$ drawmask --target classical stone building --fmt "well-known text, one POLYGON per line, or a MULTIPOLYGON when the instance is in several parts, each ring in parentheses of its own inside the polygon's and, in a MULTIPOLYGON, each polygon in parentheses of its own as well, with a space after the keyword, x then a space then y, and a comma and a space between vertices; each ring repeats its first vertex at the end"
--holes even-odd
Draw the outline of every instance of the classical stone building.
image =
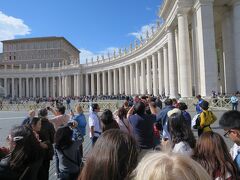
POLYGON ((79 51, 65 39, 61 37, 38 38, 34 38, 3 41, 3 53, 0 57, 1 58, 0 85, 4 88, 5 95, 18 96, 41 96, 64 96, 97 95, 102 94, 115 95, 124 93, 128 95, 141 94, 152 94, 156 95, 164 93, 172 97, 176 97, 178 93, 183 97, 190 97, 197 94, 205 96, 211 95, 212 91, 227 93, 233 93, 240 89, 240 75, 239 71, 240 67, 240 0, 165 0, 162 5, 159 11, 159 15, 163 20, 163 25, 158 23, 151 33, 147 33, 146 38, 136 42, 128 48, 122 49, 110 56, 98 58, 97 61, 86 61, 86 64, 79 64, 79 51))

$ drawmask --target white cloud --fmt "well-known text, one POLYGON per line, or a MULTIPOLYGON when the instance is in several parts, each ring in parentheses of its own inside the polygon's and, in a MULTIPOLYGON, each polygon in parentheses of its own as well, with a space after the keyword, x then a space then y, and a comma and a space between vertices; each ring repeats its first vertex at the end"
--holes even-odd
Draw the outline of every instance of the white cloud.
POLYGON ((118 51, 118 48, 116 47, 109 47, 105 49, 97 52, 93 52, 89 50, 82 48, 78 49, 81 51, 80 56, 80 62, 81 64, 85 64, 86 63, 86 59, 88 59, 88 61, 91 61, 92 57, 95 62, 97 58, 98 55, 100 60, 101 59, 103 58, 100 56, 104 55, 105 59, 108 55, 109 52, 110 56, 114 56, 113 55, 114 50, 118 51))
POLYGON ((152 29, 150 28, 155 27, 156 27, 156 24, 150 23, 152 24, 145 25, 141 27, 140 31, 136 32, 132 32, 127 35, 130 35, 136 37, 138 39, 140 39, 141 35, 144 40, 146 37, 146 32, 148 31, 150 37, 152 34, 152 29))
MULTIPOLYGON (((6 40, 13 39, 18 35, 25 35, 30 34, 31 30, 25 23, 24 25, 24 21, 21 19, 10 16, 9 16, 5 14, 1 11, 0 12, 0 41, 2 40, 6 40)), ((2 52, 2 43, 0 43, 0 52, 2 52)))

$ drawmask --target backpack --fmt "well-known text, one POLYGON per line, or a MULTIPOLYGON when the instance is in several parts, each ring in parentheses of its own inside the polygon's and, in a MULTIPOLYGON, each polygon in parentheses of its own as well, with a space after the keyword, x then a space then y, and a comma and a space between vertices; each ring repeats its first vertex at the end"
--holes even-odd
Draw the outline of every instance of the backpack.
MULTIPOLYGON (((195 116, 194 117, 192 121, 195 121, 195 123, 192 127, 195 129, 200 129, 200 124, 201 120, 200 115, 202 113, 198 114, 195 116)), ((214 115, 212 111, 209 111, 209 112, 211 115, 211 121, 209 125, 206 125, 206 127, 209 126, 210 128, 210 125, 214 123, 216 119, 214 119, 214 115)), ((204 116, 206 116, 205 112, 202 112, 204 116)))
POLYGON ((198 114, 194 116, 192 122, 193 120, 193 127, 192 125, 193 129, 199 129, 200 125, 200 114, 198 114))

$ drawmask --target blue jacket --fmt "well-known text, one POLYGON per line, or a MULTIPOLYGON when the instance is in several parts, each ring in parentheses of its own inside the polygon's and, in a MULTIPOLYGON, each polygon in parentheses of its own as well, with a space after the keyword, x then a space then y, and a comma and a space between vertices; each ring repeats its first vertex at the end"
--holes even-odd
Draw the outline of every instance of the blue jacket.
POLYGON ((163 138, 167 138, 170 139, 170 135, 167 128, 168 118, 167 113, 171 110, 175 108, 174 106, 166 106, 157 114, 157 118, 156 119, 158 123, 159 121, 163 128, 163 138))
POLYGON ((87 124, 85 116, 83 113, 79 113, 81 114, 75 115, 74 116, 72 119, 76 121, 77 121, 78 125, 77 128, 81 131, 81 135, 83 136, 86 135, 86 126, 87 124))
POLYGON ((197 114, 200 114, 202 111, 201 107, 200 106, 200 105, 203 101, 203 99, 199 99, 199 100, 196 106, 196 110, 197 114))

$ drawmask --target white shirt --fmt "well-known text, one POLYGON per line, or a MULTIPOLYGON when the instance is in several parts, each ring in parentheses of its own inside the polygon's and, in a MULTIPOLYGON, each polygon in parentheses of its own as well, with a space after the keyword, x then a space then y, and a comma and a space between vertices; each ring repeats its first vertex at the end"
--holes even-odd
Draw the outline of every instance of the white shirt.
POLYGON ((175 153, 179 153, 184 155, 188 155, 191 156, 193 152, 192 148, 191 148, 187 142, 184 142, 182 141, 176 144, 175 145, 172 151, 175 153))
POLYGON ((239 153, 240 151, 240 146, 238 146, 235 142, 233 146, 230 150, 230 153, 232 157, 233 161, 239 153))
MULTIPOLYGON (((100 120, 96 112, 91 112, 89 116, 89 124, 90 130, 93 125, 94 129, 94 135, 95 137, 99 137, 101 132, 102 132, 100 124, 100 120), (95 133, 98 132, 100 133, 95 133)), ((92 136, 90 131, 90 133, 90 139, 92 136)))

